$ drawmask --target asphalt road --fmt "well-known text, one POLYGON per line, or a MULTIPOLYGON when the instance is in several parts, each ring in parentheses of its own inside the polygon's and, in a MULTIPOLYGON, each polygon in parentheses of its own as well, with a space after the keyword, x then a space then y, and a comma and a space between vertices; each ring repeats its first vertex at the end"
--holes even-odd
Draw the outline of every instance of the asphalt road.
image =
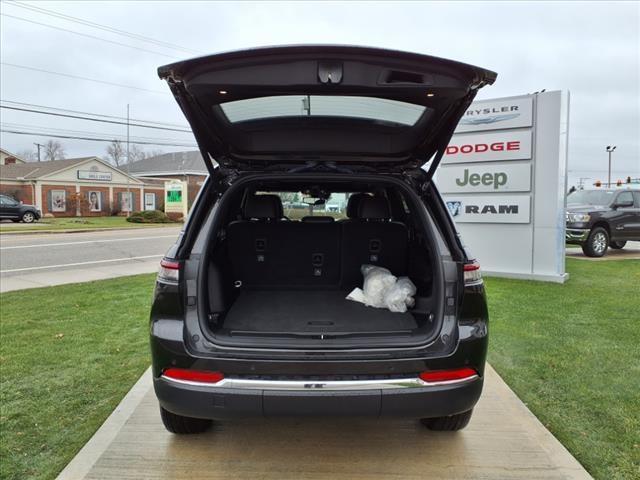
POLYGON ((44 234, 0 235, 0 292, 27 288, 101 279, 137 273, 151 272, 156 270, 160 259, 177 238, 180 227, 166 227, 65 234, 44 234))

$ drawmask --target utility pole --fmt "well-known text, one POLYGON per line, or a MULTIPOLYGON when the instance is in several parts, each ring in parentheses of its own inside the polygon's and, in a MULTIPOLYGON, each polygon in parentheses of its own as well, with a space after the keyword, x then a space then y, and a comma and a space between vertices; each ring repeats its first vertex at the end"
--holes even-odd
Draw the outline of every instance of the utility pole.
POLYGON ((129 209, 127 213, 127 217, 129 217, 133 208, 133 200, 130 191, 130 135, 129 137, 130 131, 130 124, 129 126, 130 119, 129 112, 130 108, 128 103, 127 105, 127 131, 126 129, 127 137, 126 147, 127 169, 127 197, 129 204, 129 209))
POLYGON ((608 146, 606 147, 606 151, 608 154, 608 180, 607 187, 610 188, 611 186, 611 163, 612 155, 613 151, 618 147, 616 146, 608 146))
POLYGON ((35 144, 37 147, 37 154, 38 162, 40 162, 41 161, 40 148, 45 146, 45 145, 34 142, 34 146, 35 144))

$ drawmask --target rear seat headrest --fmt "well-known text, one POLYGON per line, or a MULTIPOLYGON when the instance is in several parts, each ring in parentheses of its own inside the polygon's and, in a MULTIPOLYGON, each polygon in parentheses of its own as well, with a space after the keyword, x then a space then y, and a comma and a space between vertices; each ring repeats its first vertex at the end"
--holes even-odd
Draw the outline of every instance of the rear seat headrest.
POLYGON ((318 223, 330 223, 335 221, 334 217, 328 216, 306 216, 301 219, 303 221, 301 222, 318 223))
POLYGON ((278 195, 268 194, 263 194, 259 195, 251 195, 247 197, 244 207, 243 214, 245 219, 281 219, 283 216, 283 208, 281 200, 278 195))
POLYGON ((358 218, 359 208, 360 203, 362 199, 368 197, 370 198, 371 196, 365 193, 355 193, 350 195, 348 201, 346 209, 346 216, 351 219, 358 218))
POLYGON ((376 219, 374 220, 390 219, 391 215, 389 203, 385 197, 376 197, 366 196, 359 202, 358 217, 362 219, 376 219))

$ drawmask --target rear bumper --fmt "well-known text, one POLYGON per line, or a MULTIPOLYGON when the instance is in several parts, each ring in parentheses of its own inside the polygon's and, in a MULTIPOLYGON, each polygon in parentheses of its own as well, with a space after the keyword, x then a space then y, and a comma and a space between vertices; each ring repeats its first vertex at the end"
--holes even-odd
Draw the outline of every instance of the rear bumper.
POLYGON ((586 241, 590 233, 590 229, 580 229, 572 228, 574 229, 566 228, 565 238, 567 243, 582 243, 586 241))
POLYGON ((366 416, 398 416, 414 418, 424 418, 446 416, 470 410, 476 404, 482 391, 483 379, 478 377, 454 383, 408 388, 389 388, 353 390, 324 390, 318 389, 294 390, 231 388, 182 383, 160 377, 154 379, 154 389, 162 407, 173 413, 196 418, 223 419, 263 416, 308 416, 331 415, 366 416))

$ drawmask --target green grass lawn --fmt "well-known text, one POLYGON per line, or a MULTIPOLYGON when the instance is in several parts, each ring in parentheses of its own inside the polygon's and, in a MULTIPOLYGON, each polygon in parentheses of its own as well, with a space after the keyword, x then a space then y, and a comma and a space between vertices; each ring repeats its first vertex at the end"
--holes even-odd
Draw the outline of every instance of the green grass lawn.
POLYGON ((111 280, 0 294, 0 479, 53 479, 98 428, 150 363, 148 343, 148 317, 155 275, 142 275, 111 280))
MULTIPOLYGON (((512 388, 555 435, 597 479, 637 478, 640 461, 639 417, 640 367, 640 305, 637 286, 640 282, 640 261, 588 262, 568 258, 569 283, 562 285, 490 278, 487 283, 491 319, 491 340, 489 360, 512 388)), ((93 434, 149 364, 147 321, 153 284, 153 274, 110 280, 0 294, 0 479, 53 478, 93 434)))
POLYGON ((126 217, 122 216, 104 216, 102 217, 80 217, 58 218, 44 218, 33 224, 17 224, 10 222, 3 222, 0 226, 0 233, 5 232, 17 232, 36 231, 90 229, 129 228, 134 228, 160 226, 170 226, 175 224, 170 223, 158 224, 131 223, 126 221, 126 217))
POLYGON ((640 261, 591 262, 575 259, 566 259, 571 278, 565 285, 491 278, 486 281, 490 311, 490 345, 489 360, 503 378, 541 421, 576 457, 594 477, 602 479, 640 478, 640 261))

